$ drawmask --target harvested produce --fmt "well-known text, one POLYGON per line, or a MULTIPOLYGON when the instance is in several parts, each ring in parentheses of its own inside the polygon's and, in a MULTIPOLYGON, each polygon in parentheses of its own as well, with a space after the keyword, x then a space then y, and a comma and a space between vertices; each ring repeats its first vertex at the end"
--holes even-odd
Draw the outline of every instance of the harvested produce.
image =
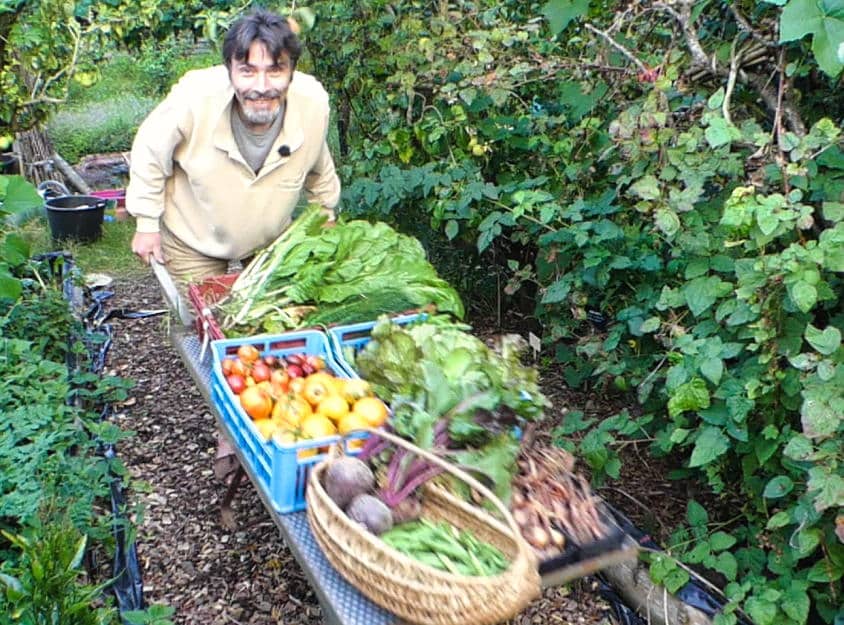
MULTIPOLYGON (((370 384, 358 379, 339 378, 325 368, 325 361, 321 356, 310 354, 290 354, 284 357, 261 354, 253 345, 243 345, 234 356, 223 359, 220 364, 227 383, 248 416, 252 418, 263 440, 274 438, 286 444, 332 436, 383 425, 387 420, 389 413, 385 403, 373 395, 370 384)), ((303 449, 298 452, 299 457, 314 456, 318 449, 303 449)), ((351 441, 351 447, 363 441, 351 441)))
MULTIPOLYGON (((466 327, 438 317, 401 327, 383 316, 371 330, 371 339, 354 358, 354 366, 361 376, 372 384, 378 396, 389 402, 393 413, 391 422, 395 432, 420 447, 448 455, 453 462, 487 479, 498 497, 507 502, 519 452, 517 427, 541 418, 547 401, 539 389, 537 369, 522 364, 520 358, 523 347, 520 337, 506 335, 495 350, 468 332, 466 327)), ((426 463, 421 460, 398 469, 404 453, 399 450, 393 456, 388 484, 387 504, 394 506, 414 488, 438 472, 425 470, 426 463)), ((369 450, 365 446, 364 453, 379 454, 379 449, 369 450)))
POLYGON ((432 305, 441 311, 463 317, 464 309, 458 294, 448 283, 441 279, 427 259, 424 249, 416 239, 400 234, 383 222, 371 223, 360 220, 341 222, 330 228, 322 228, 325 218, 319 206, 311 205, 273 243, 258 253, 233 284, 230 293, 215 305, 222 313, 222 329, 229 335, 249 335, 257 331, 278 332, 310 325, 344 322, 367 321, 384 313, 396 313, 432 305))
POLYGON ((376 535, 379 535, 391 529, 393 525, 393 518, 390 509, 379 499, 373 495, 365 494, 360 494, 353 499, 346 510, 347 515, 353 520, 362 524, 367 530, 376 535))
POLYGON ((563 553, 569 541, 579 547, 606 538, 610 530, 606 515, 602 514, 600 500, 592 491, 586 478, 574 472, 574 458, 562 448, 542 446, 525 449, 518 462, 519 471, 513 481, 513 492, 510 503, 512 514, 524 538, 544 560, 563 553))
POLYGON ((359 495, 371 492, 375 484, 375 477, 367 464, 357 458, 345 456, 332 461, 326 471, 324 487, 328 495, 340 508, 344 509, 359 495))
POLYGON ((496 575, 507 569, 509 563, 505 555, 493 545, 480 540, 468 530, 460 530, 445 521, 435 523, 423 518, 419 520, 398 525, 380 536, 387 544, 414 559, 437 569, 457 575, 482 576, 496 575))

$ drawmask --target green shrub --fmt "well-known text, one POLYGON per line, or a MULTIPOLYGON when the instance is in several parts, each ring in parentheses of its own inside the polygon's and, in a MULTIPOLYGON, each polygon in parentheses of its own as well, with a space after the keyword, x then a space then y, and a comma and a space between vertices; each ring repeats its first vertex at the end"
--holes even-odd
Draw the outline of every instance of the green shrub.
POLYGON ((157 103, 153 98, 127 94, 123 94, 112 99, 97 103, 93 101, 82 108, 64 110, 55 115, 48 126, 48 133, 58 153, 71 163, 77 162, 85 155, 129 150, 135 134, 139 125, 157 103))
POLYGON ((77 163, 84 155, 129 150, 139 124, 184 73, 190 70, 211 66, 220 62, 220 54, 213 50, 197 50, 189 42, 170 42, 146 44, 138 58, 119 51, 110 56, 103 66, 98 80, 88 87, 74 81, 70 89, 66 107, 54 115, 48 123, 48 133, 58 153, 71 163, 77 163))

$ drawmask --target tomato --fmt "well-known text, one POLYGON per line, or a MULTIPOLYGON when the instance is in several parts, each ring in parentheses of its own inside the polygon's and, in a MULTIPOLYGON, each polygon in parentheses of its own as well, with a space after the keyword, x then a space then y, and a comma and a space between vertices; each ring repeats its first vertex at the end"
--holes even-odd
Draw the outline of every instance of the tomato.
POLYGON ((262 382, 270 380, 271 374, 272 372, 269 366, 265 363, 261 361, 257 361, 252 368, 252 376, 256 382, 262 382))
POLYGON ((324 359, 320 356, 316 355, 308 355, 305 359, 306 364, 315 372, 322 371, 325 367, 325 363, 324 359))
POLYGON ((305 383, 305 378, 300 377, 291 379, 289 385, 289 391, 295 395, 301 395, 303 391, 305 383))
POLYGON ((323 399, 334 392, 334 377, 324 372, 319 372, 306 377, 302 395, 314 406, 318 405, 323 399))
POLYGON ((240 375, 236 374, 231 374, 225 377, 231 389, 234 394, 240 394, 246 387, 246 383, 244 377, 240 375))
POLYGON ((228 358, 224 358, 221 363, 221 368, 223 373, 226 377, 233 373, 233 367, 236 359, 228 358))
POLYGON ((303 420, 312 415, 312 410, 309 404, 303 399, 296 397, 286 397, 277 402, 272 411, 272 419, 284 427, 290 429, 295 429, 299 428, 303 420))
POLYGON ((249 376, 250 367, 239 358, 238 358, 233 361, 231 373, 239 375, 245 378, 248 374, 249 376))
POLYGON ((248 345, 242 345, 238 348, 237 353, 238 357, 246 364, 252 364, 256 362, 260 356, 260 353, 255 346, 246 344, 248 345))
POLYGON ((271 397, 261 387, 255 386, 245 388, 240 395, 240 401, 241 405, 249 416, 254 420, 270 418, 272 412, 273 406, 271 397))
POLYGON ((352 413, 360 416, 369 423, 370 427, 379 427, 385 423, 389 415, 388 410, 384 402, 375 397, 364 397, 355 402, 352 409, 352 413))
POLYGON ((338 395, 334 394, 329 394, 320 401, 317 406, 316 412, 327 417, 333 421, 338 422, 350 412, 350 408, 345 399, 338 395))

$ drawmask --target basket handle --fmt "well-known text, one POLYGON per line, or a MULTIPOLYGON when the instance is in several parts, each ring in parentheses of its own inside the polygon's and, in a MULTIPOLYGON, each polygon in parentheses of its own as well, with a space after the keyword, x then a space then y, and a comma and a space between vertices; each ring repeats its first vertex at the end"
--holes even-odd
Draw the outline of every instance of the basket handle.
POLYGON ((371 434, 383 438, 398 446, 402 447, 450 473, 474 489, 491 502, 501 514, 514 536, 519 551, 524 552, 528 551, 527 543, 523 538, 520 530, 513 517, 500 498, 468 473, 451 463, 428 451, 417 446, 403 438, 380 429, 365 428, 371 434))

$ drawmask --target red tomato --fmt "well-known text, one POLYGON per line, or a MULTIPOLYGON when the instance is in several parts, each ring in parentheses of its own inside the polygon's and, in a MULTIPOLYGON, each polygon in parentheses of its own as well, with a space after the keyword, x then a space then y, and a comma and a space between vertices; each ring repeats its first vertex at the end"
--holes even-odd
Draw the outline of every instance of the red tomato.
POLYGON ((261 361, 258 361, 253 365, 251 374, 254 380, 259 383, 265 381, 269 381, 272 371, 268 365, 261 361))
POLYGON ((226 377, 226 379, 233 393, 240 394, 246 387, 246 382, 244 377, 240 375, 236 374, 231 374, 226 377))

